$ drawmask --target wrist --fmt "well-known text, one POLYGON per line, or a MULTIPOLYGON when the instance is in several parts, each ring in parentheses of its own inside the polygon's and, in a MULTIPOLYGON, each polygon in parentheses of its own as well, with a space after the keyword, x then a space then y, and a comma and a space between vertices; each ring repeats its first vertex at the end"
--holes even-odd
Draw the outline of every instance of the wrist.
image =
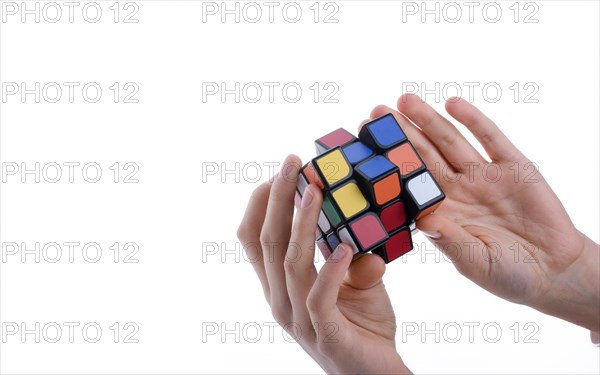
POLYGON ((580 232, 582 250, 579 257, 563 272, 554 279, 548 292, 541 299, 531 306, 542 312, 568 321, 596 332, 600 332, 600 252, 599 245, 580 232))
POLYGON ((357 373, 364 374, 396 374, 411 375, 413 374, 405 365, 400 355, 396 352, 392 353, 384 353, 377 363, 372 363, 361 361, 357 362, 349 361, 347 357, 336 360, 331 358, 327 358, 321 361, 318 361, 323 370, 328 374, 353 374, 357 373))

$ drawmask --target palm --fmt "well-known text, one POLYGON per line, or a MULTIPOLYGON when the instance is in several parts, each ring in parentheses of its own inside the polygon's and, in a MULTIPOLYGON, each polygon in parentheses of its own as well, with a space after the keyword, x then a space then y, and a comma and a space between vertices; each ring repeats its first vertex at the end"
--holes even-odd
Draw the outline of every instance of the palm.
MULTIPOLYGON (((447 198, 437 212, 458 224, 477 240, 478 244, 469 244, 475 255, 473 263, 467 266, 475 268, 474 281, 496 294, 516 302, 521 302, 543 294, 550 285, 550 279, 568 267, 579 255, 572 243, 580 239, 573 225, 564 225, 571 221, 560 203, 540 174, 534 171, 533 165, 526 160, 515 163, 496 164, 502 172, 497 182, 495 172, 490 172, 491 177, 485 178, 482 168, 473 170, 472 181, 465 175, 457 182, 442 182, 447 198), (523 167, 528 171, 523 174, 523 167)), ((474 270, 465 270, 472 274, 474 270)))

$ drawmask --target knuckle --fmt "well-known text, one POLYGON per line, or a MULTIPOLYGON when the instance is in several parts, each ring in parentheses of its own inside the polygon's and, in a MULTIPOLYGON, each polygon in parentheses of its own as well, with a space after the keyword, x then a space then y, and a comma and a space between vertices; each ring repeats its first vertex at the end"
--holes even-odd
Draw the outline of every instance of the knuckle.
POLYGON ((272 315, 277 322, 281 324, 288 321, 289 316, 288 318, 289 313, 288 308, 282 304, 277 302, 271 301, 271 311, 272 315))
POLYGON ((250 232, 247 225, 246 225, 243 221, 238 228, 236 233, 237 237, 242 243, 246 242, 249 237, 249 232, 250 232))
POLYGON ((319 312, 320 304, 319 305, 319 300, 316 294, 311 291, 308 296, 306 302, 306 306, 310 314, 313 315, 317 316, 319 312))
POLYGON ((295 262, 294 262, 290 260, 286 257, 284 261, 284 269, 286 273, 287 276, 291 277, 295 277, 296 275, 295 262))
POLYGON ((490 132, 485 132, 480 135, 480 143, 488 145, 493 144, 495 138, 494 138, 490 132))
POLYGON ((455 144, 456 140, 456 136, 453 134, 444 134, 441 138, 441 142, 444 148, 448 148, 453 146, 455 144))
POLYGON ((273 237, 269 231, 263 230, 260 232, 259 239, 262 244, 269 244, 273 242, 273 237))
POLYGON ((258 231, 256 227, 256 224, 249 219, 252 215, 251 210, 252 202, 261 201, 265 201, 270 187, 268 184, 263 184, 254 190, 251 195, 250 199, 251 203, 248 209, 244 218, 241 222, 237 230, 236 234, 239 240, 243 242, 255 237, 255 235, 258 231))

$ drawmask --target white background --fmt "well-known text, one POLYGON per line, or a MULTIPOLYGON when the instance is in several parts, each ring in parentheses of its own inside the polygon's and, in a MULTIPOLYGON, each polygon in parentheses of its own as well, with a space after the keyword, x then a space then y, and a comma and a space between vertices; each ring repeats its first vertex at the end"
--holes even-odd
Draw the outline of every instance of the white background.
MULTIPOLYGON (((4 336, 0 346, 0 373, 57 373, 321 373, 321 369, 277 327, 268 335, 274 322, 250 263, 242 258, 235 232, 252 190, 270 176, 269 163, 279 163, 292 152, 306 160, 314 156, 313 140, 341 125, 353 131, 377 103, 394 106, 398 95, 416 86, 430 90, 425 99, 442 112, 444 96, 456 95, 456 88, 495 121, 523 152, 534 161, 561 199, 579 230, 599 241, 599 4, 592 1, 478 2, 471 21, 465 3, 429 2, 428 9, 440 9, 422 20, 422 3, 343 1, 320 5, 316 24, 313 1, 288 4, 288 20, 281 15, 285 2, 278 3, 270 23, 267 5, 258 2, 263 17, 254 24, 255 10, 247 7, 237 23, 234 15, 206 14, 215 5, 194 1, 136 1, 131 4, 98 1, 103 15, 94 24, 94 5, 88 6, 88 21, 81 15, 86 2, 77 3, 70 23, 67 5, 58 2, 63 17, 54 24, 55 10, 40 2, 40 23, 31 14, 21 21, 21 1, 16 16, 3 0, 0 30, 1 132, 2 187, 1 208, 0 318, 4 336), (255 91, 247 91, 236 104, 235 95, 202 97, 207 82, 232 88, 254 82, 263 87, 262 98, 254 104, 255 91), (15 87, 35 88, 35 82, 60 84, 63 96, 57 103, 50 103, 56 94, 50 86, 37 104, 34 95, 7 95, 15 87), (91 81, 103 88, 98 103, 87 102, 80 89, 91 81), (280 89, 289 82, 301 86, 303 96, 294 104, 292 88, 285 97, 280 89), (83 244, 96 242, 103 250, 96 263, 94 250, 82 255, 83 244), (34 330, 39 322, 39 344, 34 334, 6 334, 15 327, 34 330), (93 165, 82 175, 85 163, 97 163, 103 174, 95 184, 93 165), (56 251, 43 246, 55 242, 61 244, 62 257, 52 264, 56 251), (35 173, 22 175, 22 166, 32 169, 39 163, 40 182, 35 183, 35 173), (33 250, 22 262, 23 246, 33 249, 40 242, 39 263, 33 250), (82 334, 85 325, 102 328, 102 335, 95 344, 93 328, 82 334), (124 103, 124 96, 137 86, 136 103, 124 103), (70 183, 65 162, 79 163, 70 183), (78 242, 71 263, 65 242, 78 242), (72 104, 64 82, 76 82, 72 104), (299 22, 291 22, 296 4, 303 11, 299 22), (271 103, 266 82, 277 82, 271 103), (117 81, 121 88, 117 104, 111 86, 117 81), (56 172, 56 163, 61 166, 62 179, 51 184, 56 172), (75 324, 73 341, 68 338, 67 322, 75 324), (121 249, 116 263, 111 246, 116 242, 121 249), (62 326, 62 336, 55 344, 56 326, 62 326), (136 245, 140 250, 128 261, 124 260, 136 245), (463 16, 453 23, 457 7, 463 16), (470 98, 467 84, 476 87, 470 98), (320 95, 315 104, 315 81, 320 95), (493 87, 502 88, 498 99, 493 87)), ((420 234, 415 237, 416 250, 388 267, 385 279, 398 319, 397 348, 414 373, 599 373, 600 351, 590 343, 589 331, 490 295, 459 275, 451 264, 439 256, 420 234), (418 333, 402 336, 403 330, 417 327, 418 333), (467 324, 477 324, 471 341, 467 324)))

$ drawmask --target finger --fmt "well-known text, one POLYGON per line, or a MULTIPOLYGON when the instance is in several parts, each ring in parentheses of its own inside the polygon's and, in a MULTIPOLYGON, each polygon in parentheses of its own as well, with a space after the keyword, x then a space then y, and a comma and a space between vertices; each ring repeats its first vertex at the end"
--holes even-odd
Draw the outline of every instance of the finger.
POLYGON ((434 176, 441 184, 443 189, 445 180, 455 181, 456 174, 454 167, 450 165, 433 143, 428 139, 426 135, 399 112, 384 105, 381 105, 374 108, 371 113, 371 118, 375 119, 391 112, 400 125, 407 137, 414 146, 428 168, 434 176))
POLYGON ((341 284, 352 260, 353 252, 349 246, 341 243, 329 257, 321 269, 309 294, 307 301, 307 306, 312 322, 340 322, 341 314, 337 306, 337 302, 339 290, 341 284))
POLYGON ((322 196, 320 191, 316 186, 311 184, 305 189, 293 226, 292 234, 286 255, 284 264, 288 294, 289 295, 293 313, 293 320, 300 323, 303 328, 311 328, 310 319, 306 302, 311 288, 317 276, 317 272, 314 265, 315 243, 315 233, 322 203, 322 196))
POLYGON ((263 252, 266 274, 270 289, 270 304, 273 315, 278 322, 287 323, 291 317, 291 306, 286 285, 284 266, 284 258, 290 238, 294 208, 294 198, 296 190, 297 176, 301 166, 300 158, 291 154, 286 159, 279 174, 273 181, 269 197, 265 221, 260 236, 260 240, 263 252))
POLYGON ((448 162, 452 164, 455 169, 462 173, 466 163, 476 162, 485 163, 485 160, 455 127, 452 123, 438 113, 430 106, 422 101, 418 96, 411 94, 404 94, 397 101, 398 110, 419 126, 422 130, 437 148, 448 162))
POLYGON ((345 283, 354 288, 362 290, 371 288, 381 283, 382 282, 382 278, 385 272, 385 262, 380 256, 373 254, 366 254, 355 261, 351 263, 345 278, 345 283))
POLYGON ((476 138, 481 144, 491 159, 496 162, 507 161, 517 161, 524 157, 521 153, 500 130, 493 121, 486 116, 474 106, 467 101, 457 98, 450 98, 446 103, 446 109, 449 114, 458 121, 467 127, 467 128, 476 138))
POLYGON ((417 221, 417 228, 437 246, 452 262, 460 273, 484 288, 486 287, 485 282, 490 279, 487 274, 490 262, 485 260, 484 255, 487 247, 481 240, 475 237, 455 222, 435 213, 432 213, 417 221))
POLYGON ((265 220, 266 212, 271 185, 270 181, 262 184, 253 192, 248 204, 246 211, 237 232, 237 236, 241 243, 261 283, 266 300, 270 301, 269 283, 266 274, 260 238, 261 229, 265 220))

